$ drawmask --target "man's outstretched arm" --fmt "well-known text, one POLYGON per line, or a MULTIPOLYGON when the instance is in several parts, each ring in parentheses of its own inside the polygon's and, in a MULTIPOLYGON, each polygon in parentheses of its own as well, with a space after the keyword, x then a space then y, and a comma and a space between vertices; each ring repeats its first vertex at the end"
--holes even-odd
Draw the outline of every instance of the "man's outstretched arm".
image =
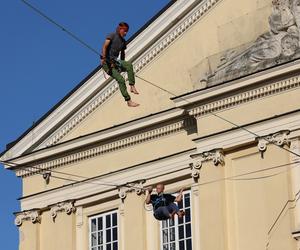
POLYGON ((182 201, 183 196, 182 192, 183 194, 183 189, 181 189, 179 193, 175 199, 175 202, 179 202, 178 203, 182 201))
POLYGON ((153 188, 151 187, 150 186, 147 190, 147 196, 145 202, 146 204, 150 204, 151 202, 151 195, 153 188))

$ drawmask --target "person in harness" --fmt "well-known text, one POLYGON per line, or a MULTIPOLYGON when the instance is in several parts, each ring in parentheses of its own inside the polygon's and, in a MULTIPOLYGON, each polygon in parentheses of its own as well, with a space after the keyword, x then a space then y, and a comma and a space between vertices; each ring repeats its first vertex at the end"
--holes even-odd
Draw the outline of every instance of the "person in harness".
POLYGON ((102 67, 106 73, 114 78, 118 82, 120 90, 126 102, 129 107, 136 107, 140 105, 132 101, 130 96, 127 91, 125 80, 120 73, 123 72, 127 72, 130 88, 130 92, 135 94, 139 94, 135 86, 135 79, 132 62, 125 61, 125 56, 126 42, 124 38, 129 30, 129 25, 124 22, 120 22, 117 28, 116 32, 109 34, 106 38, 102 48, 101 61, 102 67))
POLYGON ((164 220, 173 219, 175 215, 176 213, 180 219, 181 218, 186 214, 183 210, 179 210, 179 207, 174 202, 178 203, 182 201, 182 196, 183 189, 181 189, 179 193, 176 197, 170 194, 164 193, 164 184, 160 183, 156 185, 156 190, 157 194, 151 194, 153 189, 152 187, 148 188, 148 192, 147 194, 146 201, 145 199, 146 204, 152 204, 153 208, 153 214, 156 219, 162 221, 160 220, 164 220))

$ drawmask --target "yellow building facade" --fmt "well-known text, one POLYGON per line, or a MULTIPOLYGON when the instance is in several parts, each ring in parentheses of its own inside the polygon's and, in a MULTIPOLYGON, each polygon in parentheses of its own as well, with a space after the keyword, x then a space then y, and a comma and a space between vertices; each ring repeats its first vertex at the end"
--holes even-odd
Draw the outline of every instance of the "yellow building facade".
POLYGON ((41 120, 1 154, 1 161, 7 161, 5 167, 13 170, 23 181, 23 195, 20 199, 21 211, 17 212, 15 222, 20 232, 19 250, 155 250, 299 250, 300 226, 300 117, 299 101, 300 97, 300 3, 296 0, 242 0, 177 0, 169 4, 130 40, 127 50, 127 59, 133 62, 137 78, 137 87, 141 94, 133 99, 142 105, 132 110, 126 106, 119 92, 117 83, 111 79, 106 79, 101 68, 97 68, 41 120), (166 183, 166 192, 175 193, 185 187, 183 202, 179 205, 186 211, 185 219, 159 222, 154 219, 152 208, 144 203, 146 187, 161 183, 166 183))

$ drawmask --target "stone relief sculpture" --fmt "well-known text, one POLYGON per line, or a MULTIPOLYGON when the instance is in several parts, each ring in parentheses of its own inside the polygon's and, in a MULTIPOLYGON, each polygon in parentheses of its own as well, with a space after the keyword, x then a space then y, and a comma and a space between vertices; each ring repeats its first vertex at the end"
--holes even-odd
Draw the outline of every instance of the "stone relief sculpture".
POLYGON ((221 62, 217 68, 212 74, 208 74, 205 80, 211 85, 233 79, 242 76, 291 60, 300 56, 299 42, 300 20, 300 0, 273 0, 272 5, 272 13, 269 18, 270 31, 258 37, 252 45, 242 52, 232 51, 232 50, 228 52, 222 57, 221 62))

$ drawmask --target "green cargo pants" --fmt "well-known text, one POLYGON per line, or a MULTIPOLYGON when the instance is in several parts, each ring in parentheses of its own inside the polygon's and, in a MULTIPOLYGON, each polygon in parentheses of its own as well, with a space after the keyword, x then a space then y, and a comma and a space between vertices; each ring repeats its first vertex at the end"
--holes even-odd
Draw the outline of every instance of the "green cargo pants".
POLYGON ((129 94, 128 93, 126 85, 125 80, 121 74, 119 73, 122 72, 127 72, 128 75, 129 85, 134 85, 135 83, 135 78, 132 63, 122 60, 120 60, 116 62, 109 65, 108 64, 108 63, 103 64, 103 68, 106 73, 111 76, 118 82, 119 86, 119 88, 125 100, 125 101, 129 101, 131 98, 129 94))

